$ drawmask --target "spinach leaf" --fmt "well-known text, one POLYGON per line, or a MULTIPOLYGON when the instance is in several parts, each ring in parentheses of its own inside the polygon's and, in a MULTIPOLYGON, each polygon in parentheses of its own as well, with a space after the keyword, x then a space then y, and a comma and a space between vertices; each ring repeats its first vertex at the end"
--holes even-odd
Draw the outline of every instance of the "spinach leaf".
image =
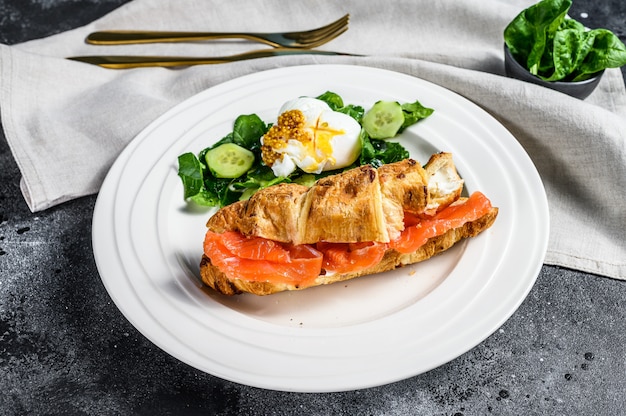
POLYGON ((356 105, 350 104, 344 106, 344 102, 341 96, 331 91, 328 91, 315 98, 322 100, 327 103, 332 110, 346 114, 350 116, 355 119, 361 125, 361 120, 365 112, 364 108, 360 106, 356 105))
POLYGON ((404 121, 399 131, 399 132, 425 118, 429 117, 434 111, 434 109, 425 107, 418 100, 413 103, 405 103, 401 105, 403 112, 404 117, 404 121))
POLYGON ((546 51, 550 51, 554 34, 562 23, 571 5, 571 0, 542 0, 542 1, 522 11, 505 29, 504 33, 505 41, 513 56, 521 63, 527 67, 532 74, 538 75, 542 59, 546 51))
POLYGON ((622 41, 614 34, 610 31, 605 29, 596 29, 589 31, 587 36, 590 44, 589 50, 582 59, 575 73, 574 81, 583 80, 606 68, 617 68, 626 64, 626 47, 622 41))
POLYGON ((339 112, 346 114, 350 116, 354 119, 360 124, 364 114, 365 114, 365 111, 363 107, 356 105, 349 104, 349 105, 343 107, 337 110, 339 112))
POLYGON ((178 156, 178 175, 182 181, 184 189, 184 198, 186 199, 194 196, 198 194, 202 191, 204 185, 203 181, 204 177, 203 173, 205 169, 205 167, 193 153, 186 153, 178 156))
POLYGON ((345 106, 344 105, 342 97, 335 93, 330 91, 326 91, 326 92, 320 95, 316 98, 322 101, 326 102, 333 111, 337 111, 345 106))
POLYGON ((544 79, 551 81, 563 80, 573 73, 580 64, 582 59, 589 50, 589 45, 588 38, 585 32, 581 32, 576 29, 565 29, 557 32, 554 37, 552 58, 554 63, 554 69, 552 75, 548 76, 545 73, 544 79))
POLYGON ((189 199, 199 205, 204 206, 218 206, 220 202, 219 196, 206 190, 205 188, 201 188, 200 192, 190 197, 189 199))
POLYGON ((375 169, 387 163, 391 163, 403 160, 409 157, 409 152, 401 145, 392 141, 377 139, 372 139, 362 130, 360 138, 362 147, 362 150, 359 161, 359 165, 371 164, 375 169))
POLYGON ((254 150, 260 147, 260 138, 267 132, 268 128, 264 122, 255 113, 250 115, 241 115, 235 120, 232 135, 232 139, 234 143, 250 150, 254 150))

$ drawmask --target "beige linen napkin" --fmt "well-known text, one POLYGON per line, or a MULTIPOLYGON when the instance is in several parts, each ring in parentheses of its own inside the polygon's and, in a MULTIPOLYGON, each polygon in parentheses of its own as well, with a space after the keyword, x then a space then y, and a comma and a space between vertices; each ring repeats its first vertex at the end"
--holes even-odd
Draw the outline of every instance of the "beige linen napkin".
POLYGON ((288 2, 277 0, 135 0, 99 20, 76 30, 10 47, 0 44, 0 108, 3 128, 23 176, 21 186, 31 211, 42 210, 73 198, 97 192, 111 164, 124 146, 152 120, 191 95, 235 77, 277 67, 321 63, 342 63, 384 68, 410 74, 446 87, 470 99, 492 114, 516 136, 536 164, 548 193, 551 216, 550 242, 545 262, 626 280, 626 185, 626 93, 620 70, 607 71, 598 89, 584 102, 546 89, 503 77, 502 31, 508 22, 533 1, 383 0, 364 0, 288 2), (352 15, 349 32, 321 48, 369 56, 363 57, 293 56, 181 69, 152 68, 129 70, 109 70, 63 59, 71 55, 114 54, 224 55, 260 47, 247 42, 223 42, 118 46, 114 47, 85 45, 84 38, 90 31, 106 29, 229 30, 269 31, 316 27, 333 20, 348 12, 352 15))

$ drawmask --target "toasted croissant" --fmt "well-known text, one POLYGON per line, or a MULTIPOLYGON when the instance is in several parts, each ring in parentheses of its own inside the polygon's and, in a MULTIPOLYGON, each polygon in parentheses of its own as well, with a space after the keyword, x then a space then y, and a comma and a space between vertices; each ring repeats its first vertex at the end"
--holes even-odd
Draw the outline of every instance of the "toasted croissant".
MULTIPOLYGON (((284 243, 297 244, 315 244, 319 242, 339 242, 344 243, 372 241, 386 243, 398 237, 404 228, 404 218, 406 211, 418 215, 432 214, 459 200, 463 187, 463 180, 459 177, 449 152, 433 155, 424 168, 416 160, 409 159, 379 167, 363 166, 318 180, 311 188, 296 184, 280 184, 260 190, 247 201, 240 201, 219 210, 207 223, 208 230, 217 233, 236 231, 246 236, 260 237, 284 243)), ((330 273, 319 276, 312 285, 326 284, 389 270, 427 259, 447 249, 463 238, 474 236, 491 226, 499 210, 493 207, 486 215, 431 239, 414 253, 404 254, 392 249, 388 249, 380 263, 367 269, 351 273, 330 273)), ((286 290, 296 290, 304 288, 288 283, 253 282, 226 276, 204 255, 201 262, 201 277, 205 283, 219 292, 229 295, 245 292, 264 295, 286 290)))

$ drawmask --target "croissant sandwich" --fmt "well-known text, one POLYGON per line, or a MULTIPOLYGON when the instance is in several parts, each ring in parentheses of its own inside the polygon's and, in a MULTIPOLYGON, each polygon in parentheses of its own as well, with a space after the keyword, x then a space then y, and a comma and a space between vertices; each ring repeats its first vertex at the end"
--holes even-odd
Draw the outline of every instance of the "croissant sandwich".
POLYGON ((425 260, 451 247, 461 239, 475 236, 491 226, 499 212, 481 192, 475 192, 468 197, 461 197, 463 182, 456 170, 450 153, 440 153, 432 156, 424 167, 412 159, 384 165, 376 169, 367 165, 320 179, 311 187, 290 183, 275 185, 258 191, 249 200, 237 202, 221 209, 208 220, 200 271, 203 282, 220 293, 231 295, 247 292, 259 295, 265 295, 288 290, 295 290, 342 281, 365 275, 386 271, 425 260))

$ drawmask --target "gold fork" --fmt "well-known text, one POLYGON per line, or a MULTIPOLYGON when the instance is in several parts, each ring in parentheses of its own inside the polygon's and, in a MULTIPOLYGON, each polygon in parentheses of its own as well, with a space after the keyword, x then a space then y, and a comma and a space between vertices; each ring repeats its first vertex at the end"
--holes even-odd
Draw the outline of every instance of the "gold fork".
POLYGON ((273 33, 248 33, 226 32, 183 32, 161 31, 125 31, 119 30, 94 32, 87 36, 86 42, 90 44, 105 45, 113 45, 143 43, 172 42, 194 41, 220 39, 243 39, 260 42, 274 47, 297 48, 314 48, 328 42, 348 30, 349 13, 338 20, 325 26, 315 29, 304 31, 273 33))

